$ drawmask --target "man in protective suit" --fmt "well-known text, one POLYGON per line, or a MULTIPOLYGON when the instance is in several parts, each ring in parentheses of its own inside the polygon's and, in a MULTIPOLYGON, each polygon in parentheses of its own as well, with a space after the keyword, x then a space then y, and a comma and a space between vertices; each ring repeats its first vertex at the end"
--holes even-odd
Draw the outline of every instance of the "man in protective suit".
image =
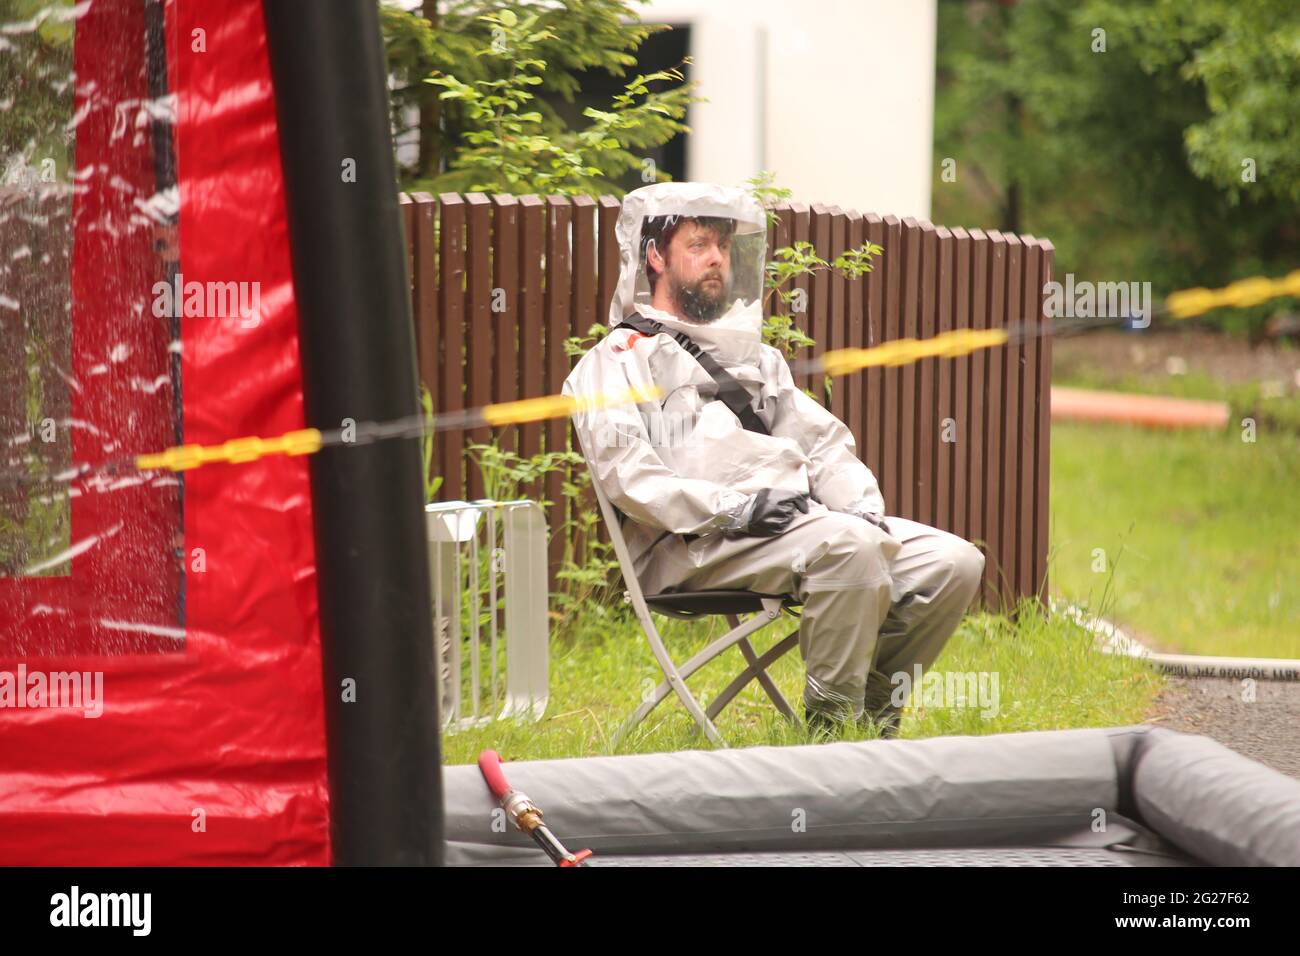
POLYGON ((900 708, 891 702, 891 675, 931 666, 972 601, 982 576, 985 556, 972 544, 950 533, 886 513, 875 476, 858 458, 850 429, 795 385, 784 355, 761 341, 766 219, 760 204, 741 189, 698 183, 666 183, 644 187, 627 194, 616 227, 623 263, 611 307, 609 333, 580 359, 563 386, 565 395, 595 395, 659 387, 659 400, 582 410, 573 416, 576 433, 600 487, 618 510, 638 579, 648 595, 668 590, 746 589, 766 594, 794 594, 803 604, 798 643, 806 666, 804 703, 809 725, 831 727, 844 720, 875 721, 885 735, 896 735, 900 708))

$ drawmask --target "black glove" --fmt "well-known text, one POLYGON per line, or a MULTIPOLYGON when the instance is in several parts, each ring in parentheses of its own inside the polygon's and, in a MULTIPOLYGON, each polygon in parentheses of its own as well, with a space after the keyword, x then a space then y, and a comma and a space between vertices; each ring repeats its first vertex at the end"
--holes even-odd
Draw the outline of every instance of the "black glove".
POLYGON ((863 514, 859 516, 882 529, 886 534, 893 535, 883 516, 876 516, 867 514, 863 514))
POLYGON ((808 494, 774 489, 764 489, 756 494, 754 503, 747 521, 740 531, 748 536, 769 537, 781 534, 795 518, 799 512, 809 513, 808 494))

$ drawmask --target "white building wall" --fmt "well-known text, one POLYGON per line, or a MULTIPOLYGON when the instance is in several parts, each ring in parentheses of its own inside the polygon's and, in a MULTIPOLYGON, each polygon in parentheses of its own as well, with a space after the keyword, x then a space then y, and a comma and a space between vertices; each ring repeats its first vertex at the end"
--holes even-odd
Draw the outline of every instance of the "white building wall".
POLYGON ((845 208, 928 218, 930 211, 937 0, 654 0, 641 9, 641 20, 691 26, 692 76, 709 102, 694 105, 687 120, 694 130, 687 142, 688 178, 736 184, 766 168, 801 201, 833 203, 845 208))

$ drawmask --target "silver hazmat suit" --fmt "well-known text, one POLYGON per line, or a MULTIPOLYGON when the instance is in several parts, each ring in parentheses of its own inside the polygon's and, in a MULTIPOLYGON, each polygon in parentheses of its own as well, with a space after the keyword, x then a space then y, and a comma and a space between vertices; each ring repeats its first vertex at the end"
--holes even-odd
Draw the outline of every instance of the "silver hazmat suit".
POLYGON ((959 537, 903 518, 888 516, 876 479, 858 457, 849 428, 795 385, 784 355, 761 341, 766 217, 758 203, 741 189, 698 183, 666 183, 639 188, 626 195, 616 229, 623 261, 609 316, 610 332, 581 358, 562 387, 566 395, 594 395, 658 386, 663 394, 654 401, 581 410, 572 417, 582 449, 609 500, 618 509, 638 580, 648 595, 667 590, 746 589, 769 594, 793 594, 803 602, 799 644, 806 668, 805 709, 839 718, 898 715, 890 700, 893 675, 931 666, 977 592, 984 565, 982 552, 959 537), (646 336, 620 325, 634 312, 686 333, 743 386, 770 435, 747 430, 723 402, 714 400, 718 386, 695 358, 668 334, 646 336), (809 506, 777 537, 751 537, 737 532, 762 488, 809 493, 809 506), (689 275, 675 276, 694 264, 706 279, 691 289, 689 275), (725 222, 713 244, 698 224, 725 222), (665 236, 663 224, 693 223, 665 236), (664 295, 654 298, 654 282, 666 283, 664 295))

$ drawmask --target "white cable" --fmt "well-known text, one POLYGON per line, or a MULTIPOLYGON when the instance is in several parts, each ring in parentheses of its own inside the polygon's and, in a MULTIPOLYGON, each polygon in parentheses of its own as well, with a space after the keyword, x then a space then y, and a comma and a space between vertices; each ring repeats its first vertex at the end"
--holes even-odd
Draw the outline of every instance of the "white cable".
POLYGON ((1109 621, 1092 615, 1078 605, 1051 601, 1051 610, 1072 619, 1096 636, 1096 648, 1099 652, 1145 659, 1166 673, 1187 677, 1214 677, 1236 679, 1246 678, 1291 681, 1300 681, 1300 660, 1244 657, 1203 656, 1154 652, 1109 621))

